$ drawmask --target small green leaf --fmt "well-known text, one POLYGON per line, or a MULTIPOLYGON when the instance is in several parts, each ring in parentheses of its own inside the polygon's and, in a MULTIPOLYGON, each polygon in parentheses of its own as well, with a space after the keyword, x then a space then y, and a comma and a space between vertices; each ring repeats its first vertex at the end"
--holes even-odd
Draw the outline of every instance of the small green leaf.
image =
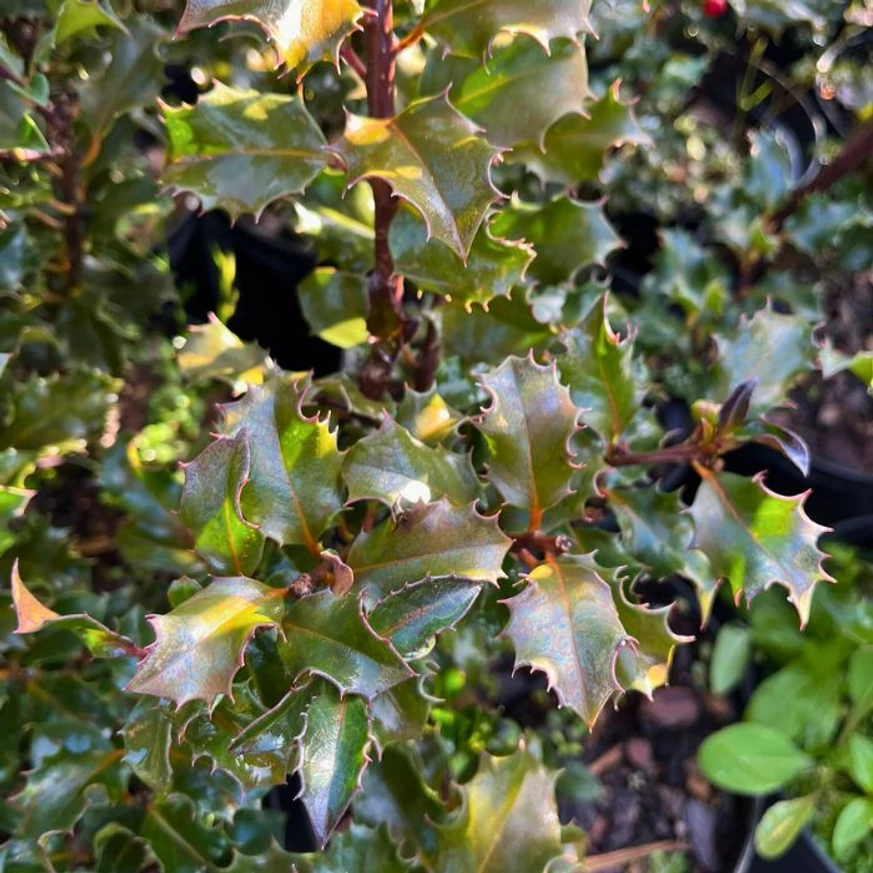
POLYGON ((173 706, 167 701, 143 697, 137 703, 129 715, 121 732, 124 739, 125 749, 124 759, 138 777, 159 795, 165 795, 172 789, 173 777, 170 749, 173 738, 173 706))
POLYGON ((407 387, 403 399, 397 409, 395 419, 397 423, 411 433, 413 437, 428 445, 438 444, 456 429, 463 419, 461 413, 449 406, 434 386, 426 392, 419 392, 407 387))
POLYGON ((466 0, 440 0, 430 6, 422 22, 423 28, 430 34, 450 46, 455 53, 481 57, 490 51, 493 42, 500 33, 523 33, 535 38, 547 51, 552 40, 561 37, 573 40, 583 33, 593 33, 588 18, 591 5, 590 0, 539 0, 535 4, 524 0, 497 0, 493 2, 470 2, 466 0))
POLYGON ((863 707, 873 704, 873 645, 859 647, 853 652, 849 662, 847 678, 849 694, 854 704, 858 707, 863 707))
POLYGON ((752 638, 750 628, 736 621, 722 626, 718 631, 710 662, 709 675, 710 690, 717 696, 727 695, 740 685, 747 671, 752 653, 752 638))
POLYGON ((846 355, 836 350, 828 344, 819 352, 819 357, 823 378, 828 379, 840 372, 849 370, 867 386, 869 392, 873 393, 873 352, 865 351, 859 352, 854 355, 846 355))
POLYGON ((298 286, 298 296, 303 314, 312 331, 322 339, 342 349, 351 349, 366 342, 368 337, 366 321, 369 305, 366 279, 361 275, 341 272, 331 267, 319 267, 303 282, 298 286))
POLYGON ((857 785, 866 793, 873 796, 873 741, 860 733, 854 733, 849 738, 848 743, 850 775, 857 785))
POLYGON ((481 377, 482 384, 492 397, 491 405, 476 423, 485 440, 490 456, 488 478, 510 504, 526 510, 530 516, 529 529, 539 528, 543 512, 569 494, 570 479, 575 469, 569 442, 578 429, 579 411, 573 403, 568 389, 559 382, 555 366, 540 366, 531 358, 510 357, 501 366, 481 377))
POLYGON ((479 491, 479 484, 469 456, 451 452, 441 447, 431 448, 418 441, 390 418, 386 418, 380 430, 357 442, 347 453, 342 474, 348 486, 350 501, 369 499, 380 500, 390 507, 421 502, 430 503, 444 497, 456 504, 468 504, 474 501, 479 491))
POLYGON ((191 381, 204 381, 212 379, 220 379, 233 385, 243 382, 260 383, 267 354, 255 343, 244 343, 212 314, 207 324, 190 327, 186 341, 177 358, 182 373, 191 381))
POLYGON ((594 305, 585 320, 564 337, 568 352, 560 358, 560 370, 563 381, 568 385, 573 402, 584 411, 583 421, 597 432, 607 443, 614 442, 622 435, 642 405, 645 384, 643 375, 634 368, 632 343, 630 339, 622 340, 611 328, 607 315, 608 295, 604 295, 602 302, 594 305))
POLYGON ((97 27, 108 26, 125 31, 125 27, 111 8, 107 9, 102 6, 98 0, 64 0, 57 14, 54 36, 54 44, 58 45, 73 37, 92 34, 97 27))
POLYGON ((39 602, 25 586, 18 572, 17 560, 12 568, 12 596, 18 624, 15 633, 20 634, 36 633, 44 629, 61 629, 70 631, 81 640, 95 657, 104 658, 113 658, 140 654, 140 650, 130 639, 107 628, 97 620, 85 614, 60 615, 39 602))
POLYGON ((240 493, 248 480, 250 463, 248 444, 243 431, 234 438, 219 438, 211 444, 193 461, 185 467, 185 483, 179 512, 182 520, 195 534, 195 549, 205 560, 214 574, 221 575, 251 575, 259 564, 263 550, 264 537, 259 530, 243 519, 240 504, 240 493))
POLYGON ((397 271, 424 291, 443 296, 467 306, 476 303, 484 305, 495 297, 508 296, 513 286, 522 283, 527 270, 535 256, 531 247, 522 243, 500 239, 492 234, 489 224, 483 224, 474 237, 465 265, 461 258, 448 246, 436 239, 428 239, 426 224, 405 207, 399 211, 391 226, 390 245, 397 271))
POLYGON ((555 774, 551 773, 529 752, 520 751, 503 758, 483 757, 477 775, 462 788, 463 803, 454 821, 439 827, 436 869, 466 871, 478 873, 519 873, 546 869, 553 860, 562 855, 561 831, 554 794, 555 774))
POLYGON ((354 693, 370 699, 414 675, 412 671, 389 644, 376 635, 363 615, 360 602, 352 593, 340 598, 328 590, 298 600, 289 606, 283 625, 285 640, 279 642, 279 654, 288 673, 296 678, 309 672, 328 678, 343 694, 354 693))
POLYGON ((491 223, 491 231, 502 238, 526 241, 534 247, 537 256, 528 272, 534 278, 546 285, 558 285, 573 278, 585 266, 605 263, 606 255, 620 244, 619 238, 605 218, 601 203, 585 203, 565 197, 558 197, 541 206, 514 201, 510 207, 497 215, 491 223))
POLYGON ((579 42, 564 40, 552 44, 549 51, 532 39, 522 36, 496 51, 485 66, 458 58, 443 58, 437 53, 431 54, 431 67, 424 72, 423 87, 430 93, 438 93, 450 85, 449 96, 453 106, 481 126, 489 142, 496 147, 511 148, 527 142, 542 148, 547 130, 562 116, 583 114, 583 102, 588 96, 588 70, 584 48, 579 42), (540 99, 547 93, 549 99, 540 99))
POLYGON ((481 585, 472 583, 466 579, 445 578, 429 579, 408 585, 378 602, 368 614, 368 622, 378 635, 389 640, 402 657, 409 659, 420 657, 429 651, 437 634, 456 625, 467 614, 481 591, 481 585))
POLYGON ((845 806, 840 813, 835 824, 832 839, 834 857, 839 861, 848 858, 861 841, 865 839, 873 830, 873 799, 856 797, 845 806))
POLYGON ((242 666, 244 649, 257 628, 278 625, 284 612, 284 590, 271 588, 252 579, 236 577, 217 579, 166 615, 149 616, 157 636, 127 687, 129 691, 167 698, 180 705, 190 700, 202 700, 211 705, 219 694, 231 695, 231 682, 238 669, 242 666))
POLYGON ((817 797, 814 793, 800 797, 776 802, 767 810, 756 828, 754 839, 756 850, 761 857, 768 860, 778 858, 788 850, 810 820, 816 808, 817 797))
POLYGON ((472 507, 454 507, 445 499, 432 504, 416 506, 399 515, 396 521, 389 519, 354 540, 346 561, 354 571, 357 586, 375 600, 410 583, 433 577, 453 576, 476 582, 494 582, 503 577, 502 563, 513 542, 500 531, 496 517, 485 518, 472 507))
POLYGON ((254 90, 240 90, 216 83, 211 91, 199 99, 195 106, 165 107, 164 118, 170 141, 169 161, 163 173, 163 182, 176 191, 191 191, 200 198, 203 209, 224 208, 234 219, 245 213, 260 214, 268 204, 280 197, 300 193, 327 164, 324 136, 299 97, 281 94, 263 94, 254 90))
POLYGON ((623 690, 615 673, 622 647, 633 644, 630 636, 622 625, 610 587, 597 573, 591 556, 567 555, 542 564, 531 572, 527 587, 519 594, 503 603, 510 609, 510 619, 504 633, 512 642, 516 652, 516 663, 544 672, 562 705, 569 706, 589 724, 593 723, 608 699, 623 690))
POLYGON ((651 140, 638 125, 630 105, 621 102, 619 96, 619 84, 617 81, 600 100, 585 106, 586 116, 575 113, 565 115, 547 130, 542 149, 530 147, 513 149, 510 160, 524 164, 545 182, 556 183, 571 187, 596 180, 604 166, 607 152, 611 149, 626 144, 651 145, 651 140))
POLYGON ((728 579, 736 597, 744 596, 748 602, 773 583, 786 588, 803 626, 808 622, 815 584, 820 580, 833 581, 820 565, 826 555, 817 548, 818 537, 828 529, 810 520, 801 507, 806 496, 786 497, 776 494, 765 487, 760 476, 750 479, 727 473, 717 474, 697 466, 702 482, 690 511, 695 527, 693 546, 706 554, 717 577, 728 579))
POLYGON ((178 31, 184 33, 197 28, 210 27, 221 21, 239 19, 256 22, 274 44, 280 61, 291 69, 298 68, 301 75, 313 64, 321 60, 338 61, 340 47, 345 38, 356 29, 356 25, 364 11, 355 0, 308 0, 305 6, 295 0, 188 0, 183 17, 179 24, 178 31))
POLYGON ((372 119, 349 114, 344 138, 334 148, 346 165, 350 186, 366 178, 379 178, 390 184, 395 194, 411 203, 423 215, 429 234, 444 243, 465 261, 489 205, 499 196, 490 179, 490 165, 498 152, 482 138, 476 126, 451 106, 445 95, 414 101, 394 119, 372 119))
POLYGON ((343 455, 337 448, 336 434, 331 430, 327 421, 306 417, 302 412, 305 390, 302 383, 275 378, 262 387, 253 387, 242 400, 225 407, 228 430, 232 435, 245 432, 251 455, 250 478, 241 495, 241 506, 246 520, 257 525, 264 534, 282 544, 298 544, 306 546, 315 556, 320 554, 319 538, 343 504, 340 477, 343 455))
POLYGON ((360 785, 360 780, 368 762, 367 751, 371 741, 367 708, 363 698, 352 695, 341 695, 334 687, 320 680, 307 712, 305 729, 299 740, 300 750, 300 774, 302 785, 301 796, 308 812, 316 841, 322 848, 360 785))
POLYGON ((716 786, 730 792, 746 795, 766 794, 777 790, 810 766, 813 762, 781 732, 759 724, 743 723, 724 728, 706 739, 700 748, 698 760, 702 772, 716 786))

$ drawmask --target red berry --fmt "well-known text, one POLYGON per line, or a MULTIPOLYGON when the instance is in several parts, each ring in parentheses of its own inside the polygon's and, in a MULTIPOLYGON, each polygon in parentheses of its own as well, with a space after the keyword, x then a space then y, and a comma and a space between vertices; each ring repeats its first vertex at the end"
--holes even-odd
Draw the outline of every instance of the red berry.
POLYGON ((729 5, 728 0, 704 0, 702 7, 703 14, 708 17, 713 18, 719 17, 726 13, 729 5))

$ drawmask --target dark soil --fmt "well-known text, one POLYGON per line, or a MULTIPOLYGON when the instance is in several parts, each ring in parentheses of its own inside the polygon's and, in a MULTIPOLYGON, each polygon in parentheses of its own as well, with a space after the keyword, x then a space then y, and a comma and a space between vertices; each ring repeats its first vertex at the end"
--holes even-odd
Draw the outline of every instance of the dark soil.
MULTIPOLYGON (((863 382, 852 374, 845 371, 825 381, 819 376, 811 377, 806 384, 791 394, 797 408, 780 416, 780 420, 806 440, 814 454, 822 459, 873 474, 873 400, 863 382)), ((826 319, 822 332, 837 349, 847 354, 873 350, 873 271, 852 277, 838 276, 829 281, 825 301, 826 319)))

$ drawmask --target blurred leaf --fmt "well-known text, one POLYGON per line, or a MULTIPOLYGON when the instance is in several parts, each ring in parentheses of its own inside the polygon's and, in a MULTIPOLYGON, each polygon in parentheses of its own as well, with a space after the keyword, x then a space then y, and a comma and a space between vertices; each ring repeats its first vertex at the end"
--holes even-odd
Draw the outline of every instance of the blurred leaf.
POLYGON ((749 667, 752 651, 752 638, 750 629, 743 624, 732 622, 722 626, 718 631, 709 666, 709 684, 711 692, 718 696, 726 696, 740 685, 749 667))
POLYGON ((244 649, 256 629, 276 625, 282 620, 285 590, 272 588, 246 577, 218 578, 166 615, 149 616, 157 636, 127 687, 129 691, 167 698, 180 705, 190 700, 202 700, 211 705, 219 694, 230 695, 233 677, 242 665, 244 649))
POLYGON ((202 381, 219 378, 232 384, 242 381, 261 383, 266 354, 256 343, 244 343, 213 315, 209 316, 208 324, 190 327, 185 344, 177 357, 182 373, 193 381, 202 381))
POLYGON ((428 234, 444 243, 465 261, 489 205, 499 196, 490 179, 490 165, 497 152, 479 135, 476 126, 452 107, 444 94, 436 97, 415 101, 393 119, 375 119, 349 114, 344 138, 334 148, 347 167, 349 186, 367 178, 379 178, 390 184, 395 194, 411 203, 422 215, 428 227, 428 234))
POLYGON ((433 577, 457 577, 476 582, 494 582, 504 576, 501 567, 512 541, 501 532, 495 517, 485 518, 472 507, 453 507, 446 499, 430 504, 420 504, 400 514, 396 520, 388 519, 369 532, 356 537, 346 560, 355 573, 356 586, 375 600, 410 583, 433 577))
POLYGON ((820 564, 826 555, 817 548, 817 541, 826 528, 811 521, 802 508, 805 496, 785 497, 767 489, 759 476, 751 480, 729 473, 717 474, 698 466, 702 481, 689 513, 694 520, 695 534, 692 546, 701 550, 709 559, 715 576, 729 580, 735 597, 744 596, 747 602, 774 583, 786 588, 803 626, 809 618, 815 584, 821 580, 832 581, 820 564))
POLYGON ((421 689, 422 679, 417 676, 398 684, 375 697, 370 704, 370 711, 373 723, 372 728, 375 742, 380 749, 385 750, 391 744, 420 738, 427 724, 431 706, 433 699, 427 696, 421 689))
POLYGON ((450 407, 438 392, 436 386, 424 392, 417 392, 407 386, 403 399, 399 405, 395 417, 397 424, 406 429, 416 439, 428 445, 438 444, 451 433, 463 421, 463 416, 456 410, 450 407))
POLYGON ((0 486, 0 556, 15 543, 16 538, 10 526, 11 522, 22 515, 26 506, 35 492, 29 490, 10 487, 0 486))
POLYGON ((200 199, 203 211, 223 207, 234 220, 244 213, 254 213, 257 218, 270 203, 280 197, 300 193, 327 164, 324 136, 299 97, 232 88, 218 83, 193 106, 165 107, 164 118, 170 141, 169 162, 163 172, 163 182, 177 191, 191 191, 200 199))
POLYGON ((369 306, 366 278, 360 275, 340 272, 331 267, 318 267, 298 288, 298 296, 303 314, 313 333, 328 342, 343 349, 351 349, 366 342, 369 335, 365 322, 369 306))
MULTIPOLYGON (((296 873, 349 873, 349 871, 378 871, 378 873, 405 873, 413 870, 412 863, 402 860, 383 827, 372 830, 353 823, 347 830, 334 836, 326 852, 292 856, 296 873)), ((276 868, 275 873, 285 873, 287 867, 276 868)))
POLYGON ((532 4, 523 0, 499 0, 486 5, 472 5, 466 0, 440 0, 430 6, 422 22, 423 28, 430 34, 449 45, 454 52, 479 58, 490 51, 493 42, 499 33, 524 33, 538 40, 544 49, 548 49, 552 40, 559 37, 576 39, 579 34, 592 32, 588 17, 591 5, 590 0, 545 0, 532 4))
POLYGON ((107 9, 100 4, 99 0, 64 0, 57 14, 57 20, 54 33, 54 43, 58 45, 71 38, 91 35, 96 28, 106 26, 125 31, 125 27, 111 8, 107 9))
POLYGON ((371 434, 356 443, 347 453, 343 469, 343 477, 349 487, 349 501, 369 499, 380 500, 392 508, 402 505, 433 502, 444 497, 456 504, 470 504, 477 496, 480 487, 468 455, 461 455, 439 447, 429 447, 420 442, 390 418, 386 418, 379 431, 371 434))
POLYGON ((873 741, 860 733, 854 733, 848 739, 850 774, 855 782, 866 794, 873 796, 873 741))
POLYGON ((193 461, 185 467, 185 482, 179 513, 182 520, 195 534, 194 548, 206 561, 211 571, 218 575, 251 575, 259 564, 264 546, 264 536, 259 530, 243 519, 240 504, 240 494, 249 479, 250 467, 249 447, 243 431, 232 438, 218 438, 193 461))
POLYGON ((756 851, 763 859, 775 859, 784 854, 791 846, 811 819, 815 811, 818 798, 814 793, 802 797, 778 801, 767 810, 755 830, 754 842, 756 851))
POLYGON ((873 799, 856 797, 847 804, 840 813, 835 824, 832 837, 833 852, 836 859, 841 860, 849 856, 854 848, 873 831, 873 799))

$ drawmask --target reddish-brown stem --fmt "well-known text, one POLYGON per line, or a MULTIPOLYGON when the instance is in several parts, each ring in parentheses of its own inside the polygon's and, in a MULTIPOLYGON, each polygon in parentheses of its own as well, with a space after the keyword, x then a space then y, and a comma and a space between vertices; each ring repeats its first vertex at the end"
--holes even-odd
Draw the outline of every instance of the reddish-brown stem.
POLYGON ((366 66, 350 44, 346 43, 341 50, 340 56, 362 79, 366 79, 367 72, 366 66))
POLYGON ((664 463, 680 463, 695 460, 711 453, 700 445, 694 444, 682 444, 648 452, 634 453, 624 451, 615 447, 611 448, 606 455, 606 462, 614 467, 619 467, 639 465, 646 466, 664 463))
POLYGON ((517 552, 521 551, 546 553, 556 555, 565 553, 573 548, 573 541, 566 535, 549 536, 538 531, 529 531, 519 534, 513 535, 514 543, 511 550, 517 552))
POLYGON ((424 29, 418 24, 412 31, 400 40, 398 42, 395 50, 397 54, 414 45, 420 41, 424 33, 424 29))

